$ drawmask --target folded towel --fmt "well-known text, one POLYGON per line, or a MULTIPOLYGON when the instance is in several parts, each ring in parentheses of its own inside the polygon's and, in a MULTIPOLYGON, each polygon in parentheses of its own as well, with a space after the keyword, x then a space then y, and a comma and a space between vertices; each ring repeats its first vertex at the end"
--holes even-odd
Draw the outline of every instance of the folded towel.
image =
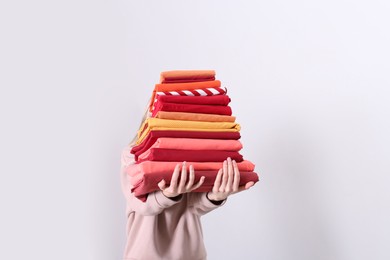
POLYGON ((138 157, 137 163, 144 161, 183 161, 202 162, 206 162, 210 161, 215 162, 222 162, 229 157, 237 162, 243 161, 243 156, 239 152, 235 151, 208 150, 179 150, 175 149, 155 148, 150 148, 148 152, 147 156, 143 158, 138 157))
MULTIPOLYGON (((163 178, 169 186, 171 180, 172 172, 163 171, 159 173, 149 174, 144 174, 140 180, 131 189, 131 190, 137 198, 144 202, 146 201, 148 193, 159 190, 161 189, 157 185, 163 178)), ((195 171, 195 179, 194 183, 196 183, 200 180, 201 176, 205 176, 204 183, 197 189, 191 192, 207 192, 212 190, 217 173, 217 171, 195 171)), ((251 181, 258 182, 259 178, 256 172, 240 172, 240 180, 239 185, 242 186, 251 181)))
POLYGON ((208 81, 216 79, 215 78, 215 71, 213 70, 176 70, 172 71, 167 71, 161 72, 160 77, 160 83, 165 83, 165 84, 169 83, 190 82, 208 81))
POLYGON ((218 115, 214 114, 191 113, 185 112, 174 112, 162 111, 158 111, 156 115, 155 114, 155 118, 165 119, 178 120, 198 121, 211 122, 235 122, 236 118, 235 116, 218 115))
POLYGON ((151 130, 146 137, 143 142, 136 146, 132 147, 131 152, 133 154, 135 154, 136 160, 138 155, 142 153, 148 149, 161 137, 187 138, 214 139, 228 139, 237 140, 241 137, 239 132, 215 132, 187 131, 165 130, 151 130))

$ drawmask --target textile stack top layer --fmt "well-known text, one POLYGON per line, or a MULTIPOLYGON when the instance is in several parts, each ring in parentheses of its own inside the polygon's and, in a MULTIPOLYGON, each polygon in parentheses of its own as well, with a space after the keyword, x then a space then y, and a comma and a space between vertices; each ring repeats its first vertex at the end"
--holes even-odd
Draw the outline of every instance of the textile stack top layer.
POLYGON ((211 191, 218 171, 222 166, 223 161, 229 157, 237 162, 240 173, 240 186, 252 180, 255 184, 259 179, 257 173, 254 172, 255 165, 251 162, 244 159, 240 151, 243 147, 240 141, 240 126, 232 114, 232 110, 229 104, 231 100, 227 93, 227 89, 221 85, 220 81, 215 79, 215 70, 178 70, 162 72, 160 76, 160 81, 154 88, 149 106, 149 117, 145 119, 138 131, 136 144, 131 151, 135 158, 136 163, 127 167, 127 172, 130 176, 132 186, 131 190, 141 201, 146 201, 148 193, 159 190, 157 183, 163 179, 169 184, 174 169, 177 164, 186 161, 188 165, 193 165, 195 172, 195 182, 199 181, 201 176, 206 176, 204 184, 193 192, 202 192, 211 191))

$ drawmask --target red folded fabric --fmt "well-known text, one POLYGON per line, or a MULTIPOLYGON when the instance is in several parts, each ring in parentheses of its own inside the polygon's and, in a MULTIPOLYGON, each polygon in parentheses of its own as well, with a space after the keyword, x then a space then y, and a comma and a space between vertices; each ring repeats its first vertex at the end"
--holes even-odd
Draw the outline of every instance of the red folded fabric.
POLYGON ((239 152, 233 151, 208 150, 181 150, 173 149, 155 148, 151 148, 149 153, 147 157, 141 160, 137 161, 137 163, 144 161, 180 161, 203 162, 210 162, 208 161, 217 162, 222 162, 229 157, 237 162, 243 161, 243 156, 239 152))
POLYGON ((212 132, 190 131, 184 131, 156 130, 152 130, 141 144, 135 146, 131 149, 131 153, 136 155, 136 157, 151 147, 156 141, 160 137, 188 138, 209 139, 230 139, 237 140, 241 138, 240 133, 238 132, 212 132))
POLYGON ((230 103, 231 99, 228 95, 224 95, 204 96, 170 96, 158 95, 157 98, 157 102, 176 103, 188 104, 209 105, 219 105, 226 106, 230 103))
POLYGON ((180 104, 163 102, 156 101, 152 114, 152 118, 153 116, 154 118, 158 111, 180 112, 200 113, 209 114, 213 114, 226 115, 230 116, 232 115, 232 111, 230 106, 208 105, 185 104, 180 104))
MULTIPOLYGON (((142 179, 136 185, 131 188, 131 190, 137 198, 144 202, 146 201, 148 193, 158 190, 160 190, 157 184, 163 179, 167 182, 169 186, 172 174, 171 172, 159 172, 161 173, 148 174, 144 174, 142 179)), ((197 183, 200 179, 201 176, 205 176, 204 184, 197 189, 192 192, 207 192, 212 190, 217 173, 217 171, 195 171, 195 179, 194 183, 197 183)), ((259 177, 256 172, 240 172, 240 187, 251 181, 255 182, 255 183, 259 181, 259 177)))

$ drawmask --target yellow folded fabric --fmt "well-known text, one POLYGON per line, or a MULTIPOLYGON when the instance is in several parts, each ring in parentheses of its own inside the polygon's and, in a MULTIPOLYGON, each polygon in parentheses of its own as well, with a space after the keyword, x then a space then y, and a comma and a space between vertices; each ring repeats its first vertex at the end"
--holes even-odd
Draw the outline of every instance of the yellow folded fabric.
POLYGON ((151 130, 160 130, 193 131, 218 132, 239 132, 241 128, 238 123, 230 122, 210 122, 178 120, 174 120, 154 118, 147 118, 144 122, 140 128, 138 132, 138 137, 137 144, 141 143, 146 137, 151 130))
POLYGON ((191 113, 183 112, 178 112, 158 111, 155 117, 161 119, 182 120, 195 121, 216 122, 235 122, 236 117, 234 116, 221 115, 211 114, 191 113))

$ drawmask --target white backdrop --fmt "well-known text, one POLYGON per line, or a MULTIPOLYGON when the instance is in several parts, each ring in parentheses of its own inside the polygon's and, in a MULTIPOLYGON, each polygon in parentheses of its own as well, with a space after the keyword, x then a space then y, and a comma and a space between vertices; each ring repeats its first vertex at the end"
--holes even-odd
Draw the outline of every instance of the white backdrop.
POLYGON ((384 0, 358 1, 337 0, 323 1, 111 1, 93 0, 39 1, 3 1, 0 5, 1 165, 1 189, 0 259, 66 259, 110 260, 121 259, 125 236, 125 202, 120 191, 119 172, 121 150, 131 139, 137 129, 143 110, 161 71, 176 69, 215 69, 218 77, 228 89, 234 114, 242 127, 243 156, 254 162, 262 180, 247 192, 232 196, 226 205, 203 217, 205 240, 210 259, 331 260, 390 259, 390 192, 388 186, 390 182, 390 132, 389 75, 390 65, 389 2, 384 0))

